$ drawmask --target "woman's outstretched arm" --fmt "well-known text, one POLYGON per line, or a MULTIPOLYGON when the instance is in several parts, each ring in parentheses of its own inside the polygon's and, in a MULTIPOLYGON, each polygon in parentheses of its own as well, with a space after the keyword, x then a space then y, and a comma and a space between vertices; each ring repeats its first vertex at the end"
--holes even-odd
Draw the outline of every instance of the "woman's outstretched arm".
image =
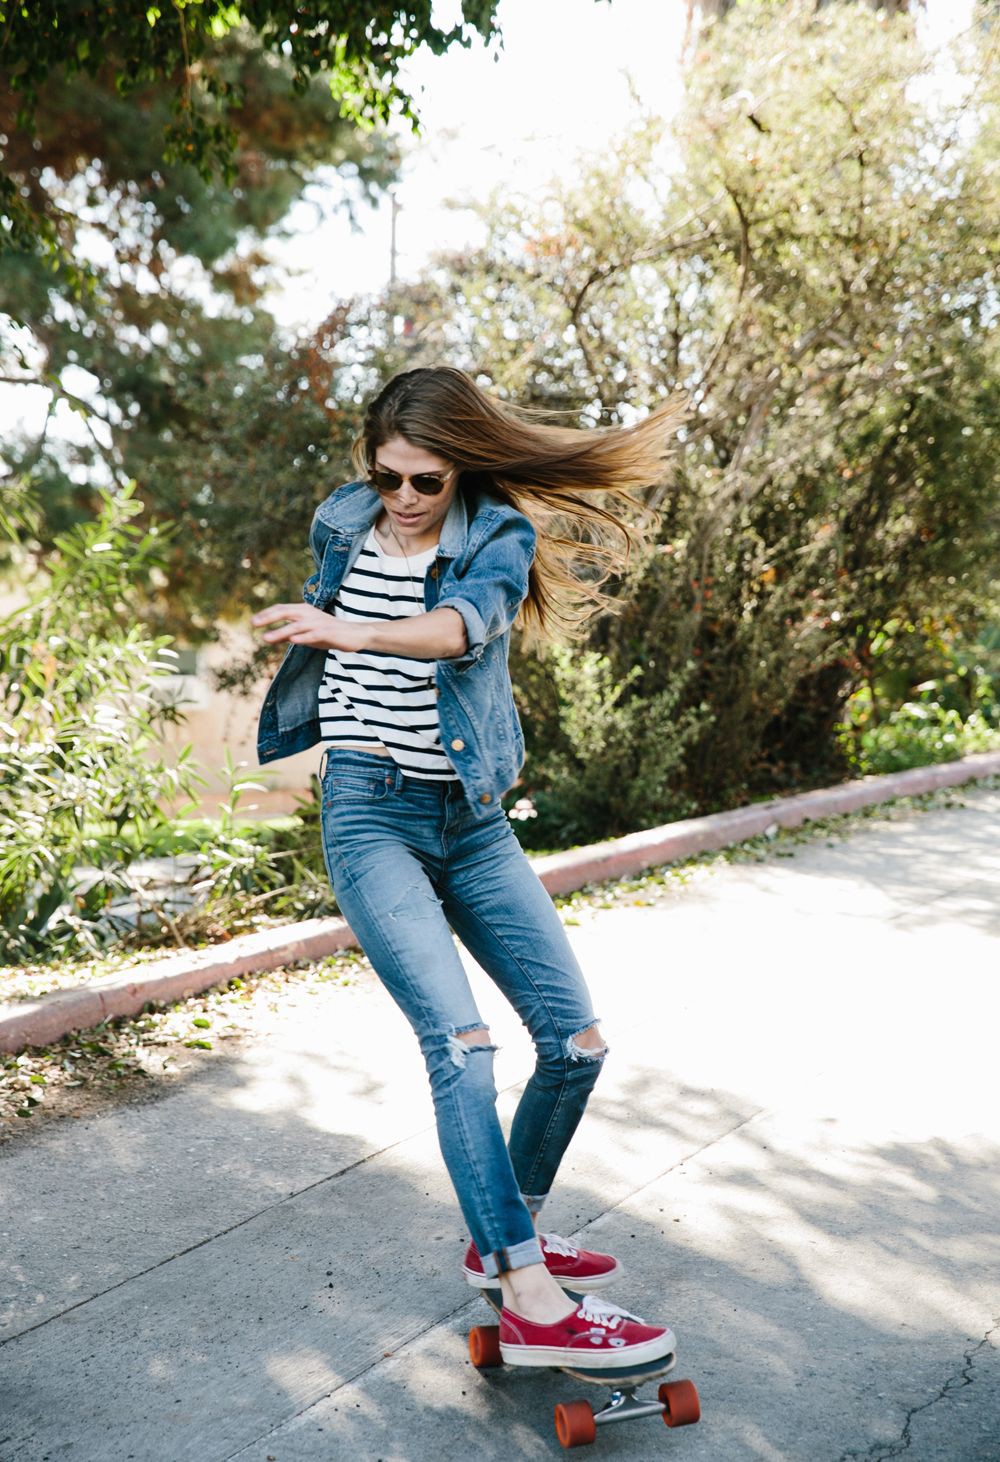
POLYGON ((442 606, 410 617, 391 621, 351 621, 340 619, 309 604, 278 604, 261 611, 252 617, 254 627, 275 626, 261 636, 268 643, 286 641, 321 649, 332 649, 350 652, 379 652, 426 659, 447 659, 464 655, 468 646, 465 622, 457 610, 442 606))

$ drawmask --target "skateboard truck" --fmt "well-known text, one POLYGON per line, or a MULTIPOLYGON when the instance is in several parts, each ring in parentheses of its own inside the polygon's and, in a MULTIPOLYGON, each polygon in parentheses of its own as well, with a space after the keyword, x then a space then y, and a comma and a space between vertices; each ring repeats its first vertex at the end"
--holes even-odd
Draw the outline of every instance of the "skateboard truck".
POLYGON ((665 1424, 670 1427, 693 1424, 700 1419, 700 1405, 695 1385, 686 1379, 662 1384, 659 1388, 657 1400, 640 1400, 635 1394, 637 1383, 617 1386, 603 1407, 596 1411, 584 1400, 558 1404, 555 1409, 555 1428, 558 1439, 565 1449, 594 1442, 598 1426, 662 1414, 665 1424))
POLYGON ((636 1398, 634 1388, 629 1387, 613 1391, 607 1403, 594 1413, 595 1426, 663 1413, 666 1407, 659 1401, 643 1401, 636 1398))

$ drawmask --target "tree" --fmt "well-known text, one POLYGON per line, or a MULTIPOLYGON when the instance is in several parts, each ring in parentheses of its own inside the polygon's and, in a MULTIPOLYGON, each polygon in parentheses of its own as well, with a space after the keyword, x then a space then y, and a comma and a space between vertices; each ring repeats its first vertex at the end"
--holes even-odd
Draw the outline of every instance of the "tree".
MULTIPOLYGON (((413 102, 397 80, 401 63, 423 44, 440 54, 453 44, 469 45, 474 32, 488 40, 494 36, 496 0, 463 0, 462 21, 445 31, 432 22, 430 4, 372 3, 362 8, 345 0, 314 0, 306 7, 294 0, 177 0, 145 7, 101 4, 99 0, 40 0, 30 6, 6 0, 0 6, 0 80, 17 108, 17 130, 30 134, 41 96, 77 77, 94 79, 105 90, 139 99, 150 87, 167 96, 169 110, 161 125, 163 158, 169 165, 187 161, 208 180, 219 167, 232 182, 232 161, 248 99, 242 78, 217 65, 221 42, 234 39, 279 63, 291 95, 306 96, 317 78, 325 77, 338 113, 364 124, 386 120, 395 107, 413 119, 413 102)), ((0 248, 45 252, 53 258, 67 257, 59 217, 36 188, 26 193, 14 169, 0 172, 0 248)))
POLYGON ((343 118, 322 81, 293 97, 290 66, 272 59, 246 31, 235 32, 216 44, 211 65, 226 87, 243 99, 230 118, 237 133, 231 186, 204 176, 189 162, 162 162, 162 132, 170 113, 170 89, 155 84, 125 96, 84 74, 52 82, 37 95, 33 135, 16 131, 9 101, 0 101, 0 129, 8 134, 7 165, 39 211, 58 210, 61 238, 72 260, 102 259, 90 289, 75 289, 72 267, 54 269, 38 252, 7 253, 0 264, 0 311, 23 322, 21 329, 0 323, 3 379, 49 389, 48 410, 40 430, 13 434, 3 443, 7 485, 27 486, 40 505, 33 534, 37 552, 44 556, 57 536, 99 509, 101 488, 135 479, 149 518, 175 518, 183 529, 171 542, 167 590, 152 607, 161 627, 190 636, 205 632, 233 587, 233 565, 256 566, 284 542, 274 523, 274 504, 321 495, 327 417, 313 390, 303 390, 301 354, 281 342, 260 297, 270 275, 261 244, 321 169, 342 180, 342 207, 351 208, 353 195, 372 196, 394 176, 397 148, 384 131, 364 133, 343 118), (78 407, 81 428, 73 435, 66 429, 65 403, 78 407))
MULTIPOLYGON (((687 0, 687 26, 689 35, 700 25, 724 18, 740 4, 742 0, 687 0)), ((920 6, 925 5, 927 0, 860 0, 870 9, 892 16, 911 13, 920 6)), ((815 9, 819 10, 830 4, 843 4, 846 0, 815 0, 815 9)), ((771 0, 776 5, 784 4, 787 0, 771 0)), ((859 3, 859 0, 849 0, 848 3, 859 3)))
POLYGON ((57 534, 95 511, 100 488, 135 479, 149 515, 177 519, 183 530, 171 542, 167 587, 148 608, 161 627, 195 640, 236 602, 294 592, 301 570, 297 523, 326 489, 329 458, 345 446, 353 422, 312 373, 312 355, 282 340, 260 300, 269 275, 261 246, 318 172, 343 179, 343 206, 388 184, 397 166, 397 146, 375 122, 394 105, 413 118, 412 104, 398 84, 398 64, 422 43, 436 50, 493 34, 493 4, 465 0, 462 23, 443 30, 431 23, 429 7, 320 3, 314 6, 183 4, 132 11, 54 0, 28 13, 0 3, 1 121, 6 173, 18 205, 0 234, 0 378, 51 390, 44 427, 6 440, 0 465, 0 514, 13 515, 25 483, 39 499, 35 550, 44 556, 57 534), (65 404, 79 411, 80 431, 67 438, 65 404))

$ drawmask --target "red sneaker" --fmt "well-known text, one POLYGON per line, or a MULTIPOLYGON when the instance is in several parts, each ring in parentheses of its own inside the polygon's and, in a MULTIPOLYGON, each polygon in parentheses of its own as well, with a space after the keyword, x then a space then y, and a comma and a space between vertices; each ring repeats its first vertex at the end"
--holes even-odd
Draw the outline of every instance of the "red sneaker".
MULTIPOLYGON (((579 1248, 571 1242, 555 1234, 539 1234, 543 1258, 550 1274, 565 1288, 584 1293, 600 1290, 620 1278, 625 1267, 611 1255, 579 1248)), ((482 1289, 489 1283, 484 1273, 480 1256, 474 1244, 469 1244, 462 1269, 469 1284, 482 1289)))
POLYGON ((590 1369, 613 1369, 669 1357, 676 1347, 675 1337, 669 1327, 648 1325, 637 1317, 601 1298, 585 1294, 579 1307, 564 1319, 552 1325, 541 1325, 528 1321, 506 1309, 502 1311, 499 1330, 500 1351, 505 1363, 525 1366, 572 1366, 590 1369))

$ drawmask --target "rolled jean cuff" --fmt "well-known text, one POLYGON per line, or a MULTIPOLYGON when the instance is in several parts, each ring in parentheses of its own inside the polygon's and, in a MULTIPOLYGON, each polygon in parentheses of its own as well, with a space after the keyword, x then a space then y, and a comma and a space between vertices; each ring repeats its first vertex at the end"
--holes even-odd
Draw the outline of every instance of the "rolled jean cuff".
POLYGON ((495 1279, 500 1273, 543 1262, 543 1257, 540 1242, 536 1237, 518 1243, 508 1248, 498 1250, 481 1256, 484 1273, 487 1279, 495 1279))
POLYGON ((535 1195, 522 1194, 521 1196, 526 1206, 533 1217, 537 1216, 541 1211, 548 1195, 547 1194, 535 1195))

